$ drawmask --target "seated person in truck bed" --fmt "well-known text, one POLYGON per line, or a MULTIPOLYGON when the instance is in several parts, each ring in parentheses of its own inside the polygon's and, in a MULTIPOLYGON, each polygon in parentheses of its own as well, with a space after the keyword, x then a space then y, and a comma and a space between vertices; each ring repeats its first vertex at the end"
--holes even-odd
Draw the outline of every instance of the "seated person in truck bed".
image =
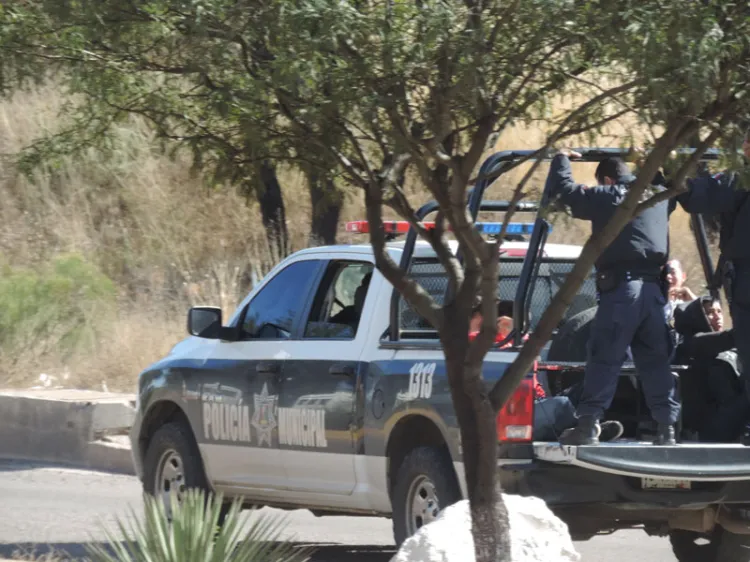
POLYGON ((717 442, 735 442, 741 435, 745 421, 750 415, 750 404, 744 392, 739 372, 737 355, 734 349, 734 330, 723 330, 723 316, 720 303, 707 295, 675 309, 674 317, 675 328, 682 339, 675 354, 675 364, 689 365, 689 369, 680 376, 683 405, 683 425, 685 430, 697 433, 700 441, 717 442))
MULTIPOLYGON (((548 396, 542 385, 534 377, 534 395, 535 405, 534 409, 533 436, 533 441, 557 441, 559 436, 564 430, 575 426, 576 422, 575 409, 582 390, 582 383, 578 383, 567 390, 569 395, 563 396, 548 396)), ((513 301, 503 300, 497 300, 498 330, 495 343, 501 343, 513 329, 513 301)), ((623 426, 617 421, 605 421, 600 424, 601 430, 599 441, 609 441, 619 438, 623 432, 623 426)), ((478 334, 482 324, 481 299, 477 299, 473 308, 470 323, 469 341, 473 340, 478 334)), ((509 340, 501 348, 507 348, 512 344, 509 340)))

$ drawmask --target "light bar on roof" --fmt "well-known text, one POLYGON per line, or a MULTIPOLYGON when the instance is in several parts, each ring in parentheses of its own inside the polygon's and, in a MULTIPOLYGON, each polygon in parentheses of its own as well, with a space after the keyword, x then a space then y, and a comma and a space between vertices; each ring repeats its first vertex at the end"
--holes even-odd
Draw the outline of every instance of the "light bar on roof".
MULTIPOLYGON (((527 234, 530 235, 533 231, 534 223, 514 223, 512 222, 507 224, 506 234, 511 235, 527 234)), ((492 234, 499 235, 502 230, 503 223, 499 222, 480 222, 475 224, 477 225, 479 231, 486 234, 492 234)))
MULTIPOLYGON (((383 221, 384 231, 390 234, 406 234, 410 227, 409 221, 383 221)), ((530 235, 533 231, 534 223, 516 223, 512 222, 507 225, 506 234, 511 235, 518 235, 525 234, 530 235)), ((502 228, 503 222, 478 222, 474 224, 481 233, 493 235, 500 235, 502 228)), ((365 234, 370 232, 368 221, 364 220, 346 222, 346 232, 365 234)), ((435 222, 423 222, 425 229, 431 229, 435 227, 435 222)))

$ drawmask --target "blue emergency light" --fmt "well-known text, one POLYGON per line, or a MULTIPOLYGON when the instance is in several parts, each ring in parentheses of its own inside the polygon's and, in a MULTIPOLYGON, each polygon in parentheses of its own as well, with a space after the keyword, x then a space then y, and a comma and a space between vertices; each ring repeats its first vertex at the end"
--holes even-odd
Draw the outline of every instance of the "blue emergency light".
MULTIPOLYGON (((534 223, 509 223, 506 230, 506 234, 511 235, 531 235, 534 227, 534 223)), ((492 235, 499 235, 502 230, 503 223, 499 222, 479 222, 475 224, 479 231, 485 234, 492 235)))

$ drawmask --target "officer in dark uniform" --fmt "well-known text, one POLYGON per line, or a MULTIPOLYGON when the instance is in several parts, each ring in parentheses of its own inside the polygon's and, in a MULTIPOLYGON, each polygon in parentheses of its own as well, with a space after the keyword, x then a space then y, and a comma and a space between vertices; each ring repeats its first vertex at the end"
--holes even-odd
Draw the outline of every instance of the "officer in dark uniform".
MULTIPOLYGON (((717 276, 716 285, 722 285, 728 302, 735 336, 735 342, 746 393, 750 399, 750 193, 741 186, 738 173, 722 173, 711 176, 704 174, 687 181, 688 190, 675 198, 687 212, 713 215, 718 214, 720 233, 719 245, 720 255, 717 266, 717 276)), ((745 136, 743 147, 746 160, 750 158, 750 129, 745 136)), ((747 422, 742 439, 743 444, 750 445, 750 420, 747 422)))
MULTIPOLYGON (((674 396, 675 380, 670 369, 671 342, 664 312, 666 301, 661 282, 662 269, 668 258, 668 220, 674 202, 664 201, 648 209, 633 219, 604 251, 596 262, 599 304, 592 328, 582 394, 577 410, 578 425, 562 433, 559 443, 569 445, 590 445, 599 443, 600 419, 611 404, 626 355, 626 349, 630 346, 651 414, 659 425, 655 445, 672 445, 676 443, 674 426, 678 419, 680 407, 674 396)), ((569 208, 575 218, 591 221, 593 234, 603 229, 627 194, 628 186, 636 179, 624 162, 616 158, 605 158, 596 169, 597 187, 589 187, 578 184, 572 178, 570 160, 565 152, 553 157, 546 185, 553 199, 569 208)), ((580 157, 578 153, 570 152, 572 157, 580 157)))

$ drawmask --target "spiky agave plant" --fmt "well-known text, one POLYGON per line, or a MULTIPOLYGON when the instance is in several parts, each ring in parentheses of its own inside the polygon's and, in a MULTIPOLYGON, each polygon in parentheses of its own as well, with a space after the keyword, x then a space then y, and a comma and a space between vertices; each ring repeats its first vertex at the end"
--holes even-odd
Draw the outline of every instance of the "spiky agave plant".
POLYGON ((190 489, 183 496, 180 502, 172 502, 172 513, 169 519, 163 502, 144 494, 145 516, 142 521, 131 510, 131 521, 127 524, 121 519, 117 519, 117 527, 122 538, 117 537, 109 530, 105 529, 106 544, 92 544, 87 548, 89 555, 94 562, 305 562, 313 552, 307 548, 301 548, 281 541, 281 534, 285 525, 284 517, 264 515, 258 516, 244 533, 241 518, 241 502, 237 499, 233 501, 223 523, 218 525, 223 501, 221 494, 206 496, 202 490, 190 489))

